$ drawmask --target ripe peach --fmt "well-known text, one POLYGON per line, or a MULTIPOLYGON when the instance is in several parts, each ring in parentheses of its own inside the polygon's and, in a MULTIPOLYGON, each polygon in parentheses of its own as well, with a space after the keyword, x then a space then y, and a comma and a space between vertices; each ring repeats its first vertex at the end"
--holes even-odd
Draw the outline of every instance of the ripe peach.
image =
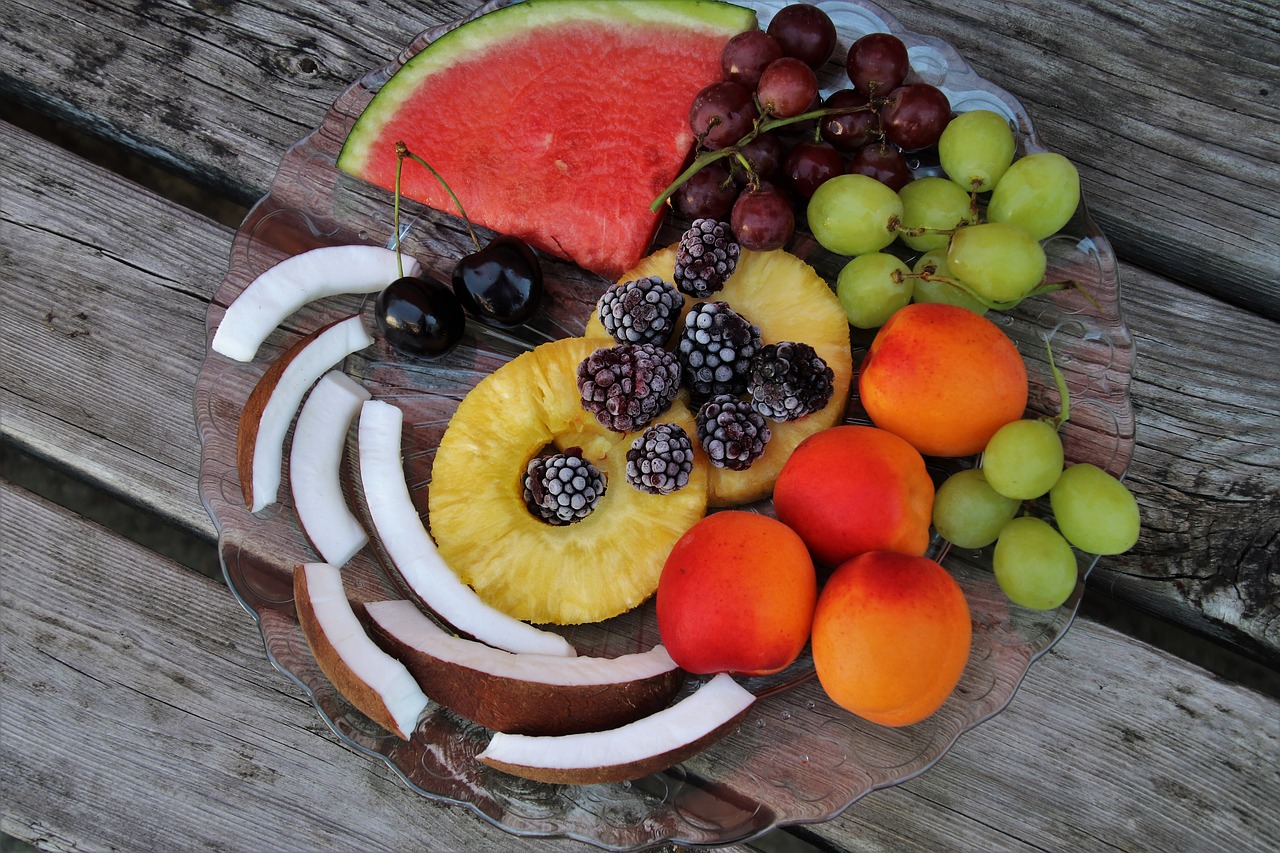
POLYGON ((868 552, 840 566, 824 585, 815 613, 812 637, 812 654, 819 681, 833 701, 862 718, 887 726, 906 726, 932 715, 952 693, 967 663, 972 635, 969 610, 960 587, 944 568, 930 559, 887 552, 868 552))
POLYGON ((926 456, 965 456, 980 452, 998 428, 1023 416, 1028 396, 1027 371, 1019 352, 1003 331, 990 320, 964 308, 942 303, 916 303, 899 310, 880 328, 860 366, 858 389, 863 407, 876 425, 902 436, 926 456))
POLYGON ((922 555, 928 546, 934 487, 919 451, 893 433, 870 426, 844 425, 817 432, 799 445, 784 465, 775 484, 773 497, 776 516, 800 535, 817 561, 833 567, 865 551, 883 550, 922 555))
POLYGON ((816 570, 802 540, 784 524, 769 517, 743 511, 723 511, 710 515, 693 526, 674 546, 664 566, 657 589, 656 612, 660 636, 673 660, 686 671, 701 674, 724 672, 757 676, 779 671, 794 661, 807 643, 817 595, 816 570))

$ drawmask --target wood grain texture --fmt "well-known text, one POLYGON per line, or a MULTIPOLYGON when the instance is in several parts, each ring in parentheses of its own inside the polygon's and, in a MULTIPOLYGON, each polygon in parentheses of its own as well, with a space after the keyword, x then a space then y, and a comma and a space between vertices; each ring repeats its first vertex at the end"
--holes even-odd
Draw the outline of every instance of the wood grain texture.
MULTIPOLYGON (((231 232, 10 127, 0 126, 0 143, 10 151, 13 168, 0 173, 0 257, 10 269, 9 310, 0 313, 0 330, 5 340, 25 342, 0 363, 3 437, 191 531, 213 538, 215 532, 196 495, 199 448, 192 411, 192 388, 205 352, 204 310, 227 264, 231 232), (75 270, 50 288, 49 270, 75 270)), ((1280 434, 1280 327, 1271 322, 1155 276, 1124 267, 1124 299, 1140 348, 1132 394, 1138 415, 1138 444, 1129 477, 1147 526, 1136 548, 1126 556, 1101 560, 1090 582, 1129 603, 1238 645, 1274 666, 1279 659, 1280 448, 1274 438, 1280 434)))
MULTIPOLYGON (((438 805, 411 793, 382 766, 342 747, 296 690, 266 662, 255 626, 223 588, 21 490, 0 484, 4 666, 0 677, 0 791, 5 803, 0 831, 65 849, 417 849, 587 850, 584 844, 543 840, 515 841, 459 807, 438 805)), ((1280 705, 1096 625, 1080 622, 1031 672, 1008 709, 967 735, 928 774, 897 788, 871 794, 834 821, 804 829, 805 836, 846 850, 877 851, 1094 849, 1102 843, 1115 850, 1261 850, 1280 844, 1280 817, 1271 806, 1280 795, 1280 775, 1273 760, 1280 745, 1280 705)))
MULTIPOLYGON (((1079 164, 1091 209, 1122 257, 1161 275, 1280 319, 1280 282, 1273 248, 1280 243, 1280 48, 1280 14, 1263 0, 1136 2, 1031 0, 1014 5, 991 0, 962 4, 901 0, 883 5, 910 29, 948 39, 981 75, 1004 86, 1027 106, 1046 143, 1079 164)), ((130 4, 76 0, 13 0, 13 24, 0 30, 0 92, 165 163, 200 183, 247 204, 265 192, 282 151, 320 122, 329 105, 351 82, 388 61, 418 32, 473 8, 470 2, 353 4, 324 0, 298 8, 283 0, 258 3, 212 4, 159 0, 130 4)))

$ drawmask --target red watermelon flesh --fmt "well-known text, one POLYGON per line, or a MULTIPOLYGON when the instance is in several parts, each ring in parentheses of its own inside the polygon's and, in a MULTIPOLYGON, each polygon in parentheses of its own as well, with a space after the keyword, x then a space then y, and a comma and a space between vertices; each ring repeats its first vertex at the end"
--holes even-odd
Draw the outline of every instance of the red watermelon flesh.
MULTIPOLYGON (((687 0, 660 3, 653 0, 531 0, 487 14, 433 42, 391 79, 353 127, 338 163, 345 171, 391 190, 394 186, 397 140, 431 164, 447 181, 474 222, 522 240, 611 279, 633 266, 649 249, 661 217, 648 206, 679 175, 695 142, 688 124, 688 109, 698 90, 720 78, 720 53, 728 37, 755 24, 754 12, 724 3, 687 0)), ((457 213, 451 198, 425 168, 406 159, 402 179, 403 194, 443 211, 457 213)))

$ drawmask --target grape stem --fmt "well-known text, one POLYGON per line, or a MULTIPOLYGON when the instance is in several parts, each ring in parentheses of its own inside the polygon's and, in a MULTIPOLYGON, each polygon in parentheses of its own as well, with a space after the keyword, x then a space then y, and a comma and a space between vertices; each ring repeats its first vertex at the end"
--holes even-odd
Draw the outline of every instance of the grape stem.
MULTIPOLYGON (((466 226, 469 235, 478 252, 482 248, 474 230, 472 223, 459 199, 445 180, 425 159, 410 151, 404 142, 399 141, 394 144, 397 158, 396 193, 396 211, 398 216, 400 193, 400 173, 403 160, 407 157, 427 169, 449 196, 457 208, 466 226)), ((399 233, 397 224, 397 247, 399 238, 399 233)))
POLYGON ((650 204, 649 209, 656 214, 675 192, 695 174, 708 165, 729 156, 733 156, 747 168, 749 180, 753 186, 758 184, 758 178, 748 160, 741 152, 742 148, 760 135, 790 125, 827 116, 848 114, 876 109, 871 103, 857 106, 822 108, 786 118, 756 119, 752 130, 747 132, 736 144, 719 149, 703 151, 697 155, 691 164, 650 204))
POLYGON ((1026 299, 1046 293, 1059 291, 1074 285, 1078 287, 1077 282, 1044 282, 1017 299, 1001 301, 991 299, 980 294, 967 284, 959 280, 936 274, 936 267, 926 266, 921 272, 901 274, 903 279, 910 278, 918 278, 925 281, 938 282, 950 285, 964 292, 977 302, 990 310, 1002 311, 1012 309, 1026 299))
POLYGON ((1064 376, 1055 363, 1050 342, 1046 339, 1045 343, 1049 365, 1059 396, 1060 403, 1058 415, 1051 420, 1055 429, 1059 429, 1069 420, 1070 404, 1070 394, 1064 376))

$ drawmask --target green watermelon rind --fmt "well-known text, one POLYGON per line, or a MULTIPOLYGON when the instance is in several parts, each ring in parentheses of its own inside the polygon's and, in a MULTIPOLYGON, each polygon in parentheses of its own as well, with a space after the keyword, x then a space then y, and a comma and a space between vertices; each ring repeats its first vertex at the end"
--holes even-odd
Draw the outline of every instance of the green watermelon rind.
POLYGON ((667 29, 673 27, 722 35, 727 39, 739 31, 757 28, 755 10, 719 0, 525 0, 489 12, 440 36, 408 61, 381 88, 355 122, 338 156, 337 165, 342 172, 362 178, 373 145, 380 139, 384 127, 420 87, 423 81, 456 63, 498 46, 513 35, 572 22, 592 21, 667 29))

